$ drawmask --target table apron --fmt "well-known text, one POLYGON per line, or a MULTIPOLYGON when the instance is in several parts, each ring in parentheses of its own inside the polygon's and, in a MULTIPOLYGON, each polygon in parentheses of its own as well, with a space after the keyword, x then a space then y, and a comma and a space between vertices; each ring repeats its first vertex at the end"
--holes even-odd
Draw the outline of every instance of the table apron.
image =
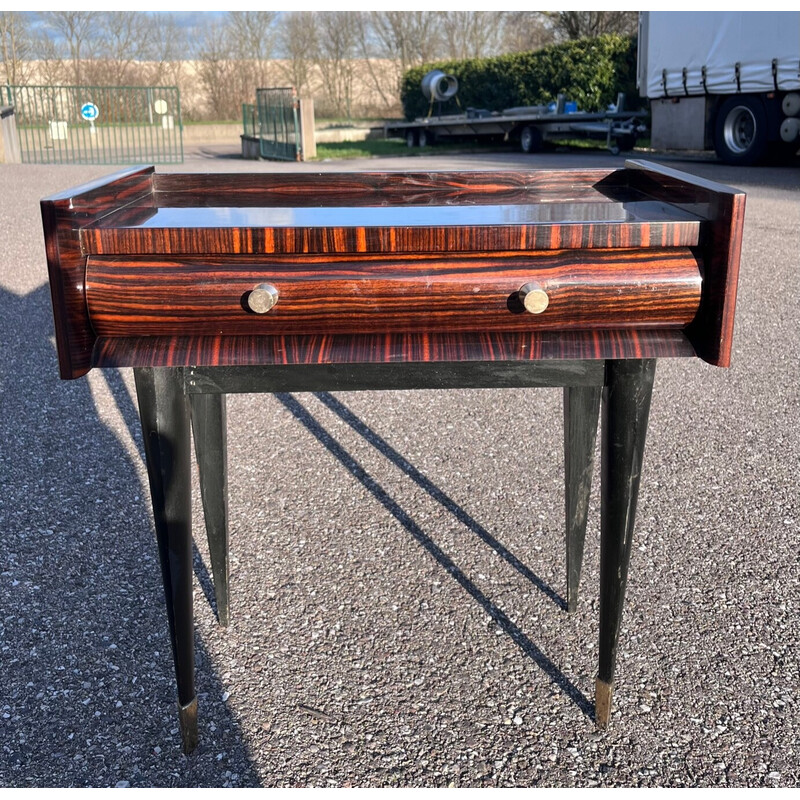
POLYGON ((187 394, 380 390, 480 388, 520 388, 574 386, 600 386, 604 385, 605 361, 561 360, 557 361, 525 361, 338 364, 314 364, 223 367, 188 367, 184 369, 184 390, 187 394))

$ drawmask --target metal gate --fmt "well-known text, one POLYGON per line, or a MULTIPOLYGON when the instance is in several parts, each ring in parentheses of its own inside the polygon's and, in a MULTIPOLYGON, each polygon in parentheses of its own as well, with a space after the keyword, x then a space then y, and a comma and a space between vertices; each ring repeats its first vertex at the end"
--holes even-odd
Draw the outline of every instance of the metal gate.
POLYGON ((299 105, 297 93, 294 87, 286 88, 267 88, 257 89, 255 110, 257 127, 254 135, 259 138, 261 158, 297 161, 301 159, 300 137, 298 113, 299 105))
POLYGON ((180 99, 178 87, 12 86, 5 86, 8 104, 14 106, 22 163, 104 164, 183 163, 183 148, 180 99))

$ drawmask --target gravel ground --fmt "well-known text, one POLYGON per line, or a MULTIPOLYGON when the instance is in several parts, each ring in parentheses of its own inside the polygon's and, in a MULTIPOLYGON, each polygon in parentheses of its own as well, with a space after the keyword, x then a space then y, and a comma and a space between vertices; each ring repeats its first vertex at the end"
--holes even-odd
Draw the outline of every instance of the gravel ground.
MULTIPOLYGON (((565 614, 560 390, 351 393, 332 395, 232 396, 229 401, 233 624, 219 629, 210 605, 207 548, 198 535, 195 594, 201 746, 188 759, 180 752, 172 663, 130 370, 96 372, 72 382, 58 380, 38 198, 113 170, 109 168, 0 165, 0 437, 2 554, 0 558, 0 786, 790 786, 798 784, 800 613, 799 559, 800 369, 798 258, 800 251, 800 168, 729 169, 700 158, 686 164, 670 158, 669 164, 746 189, 748 196, 733 368, 719 371, 696 360, 662 360, 658 366, 621 647, 614 715, 608 732, 597 733, 591 718, 596 665, 599 498, 594 491, 579 611, 565 614)), ((560 167, 622 162, 600 153, 400 159, 313 165, 309 169, 560 167)), ((185 171, 292 169, 296 166, 243 162, 207 147, 180 168, 185 171)))

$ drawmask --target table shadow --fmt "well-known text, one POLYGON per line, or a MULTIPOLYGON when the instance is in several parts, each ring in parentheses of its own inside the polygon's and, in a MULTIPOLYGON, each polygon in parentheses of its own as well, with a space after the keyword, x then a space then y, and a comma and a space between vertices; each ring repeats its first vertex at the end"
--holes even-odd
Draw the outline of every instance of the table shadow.
MULTIPOLYGON (((594 705, 508 616, 484 594, 410 515, 356 460, 318 421, 292 394, 281 393, 275 395, 278 400, 348 471, 367 490, 482 608, 485 612, 513 641, 587 717, 594 719, 594 705)), ((509 562, 516 567, 520 562, 485 531, 486 539, 475 529, 484 530, 462 510, 460 515, 449 506, 459 507, 365 425, 359 421, 345 406, 331 396, 323 394, 317 395, 323 402, 395 463, 407 465, 406 473, 456 516, 475 532, 497 552, 499 547, 507 554, 509 562)), ((527 577, 534 574, 526 567, 522 573, 527 577)), ((533 575, 543 588, 547 585, 533 575)))
MULTIPOLYGON (((113 401, 96 402, 94 392, 103 385, 86 378, 60 381, 53 343, 49 288, 44 285, 23 296, 0 289, 0 530, 4 531, 0 567, 0 645, 2 664, 0 786, 224 786, 235 773, 237 785, 262 785, 234 712, 222 699, 226 687, 214 671, 208 651, 199 636, 196 645, 200 715, 200 746, 190 758, 182 754, 178 729, 175 680, 147 482, 142 468, 143 456, 138 414, 119 372, 104 373, 113 401), (117 411, 131 432, 140 460, 118 430, 117 411)), ((202 567, 199 579, 205 590, 211 581, 202 567)))
POLYGON ((561 609, 566 611, 567 607, 566 601, 551 587, 490 533, 466 511, 407 460, 340 401, 329 393, 315 393, 318 399, 352 428, 458 520, 462 524, 475 534, 497 554, 557 605, 561 609))

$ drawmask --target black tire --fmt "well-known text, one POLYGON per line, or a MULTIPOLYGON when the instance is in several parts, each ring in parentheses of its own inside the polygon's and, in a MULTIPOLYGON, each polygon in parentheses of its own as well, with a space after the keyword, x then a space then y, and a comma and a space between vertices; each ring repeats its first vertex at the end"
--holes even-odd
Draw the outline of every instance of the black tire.
POLYGON ((714 144, 718 157, 727 164, 747 166, 757 163, 763 159, 766 153, 768 141, 766 112, 763 103, 758 97, 740 95, 731 97, 724 101, 716 117, 714 144))
POLYGON ((426 129, 420 129, 418 136, 418 143, 420 147, 433 146, 435 143, 435 136, 434 131, 426 129))
POLYGON ((520 133, 520 145, 522 152, 530 154, 539 152, 542 148, 542 135, 537 126, 525 126, 520 133))
POLYGON ((419 138, 418 131, 414 129, 408 129, 406 135, 406 139, 407 147, 411 148, 415 147, 419 145, 419 138))
POLYGON ((619 150, 619 151, 626 152, 634 149, 637 138, 635 134, 623 134, 616 137, 616 144, 619 150))

